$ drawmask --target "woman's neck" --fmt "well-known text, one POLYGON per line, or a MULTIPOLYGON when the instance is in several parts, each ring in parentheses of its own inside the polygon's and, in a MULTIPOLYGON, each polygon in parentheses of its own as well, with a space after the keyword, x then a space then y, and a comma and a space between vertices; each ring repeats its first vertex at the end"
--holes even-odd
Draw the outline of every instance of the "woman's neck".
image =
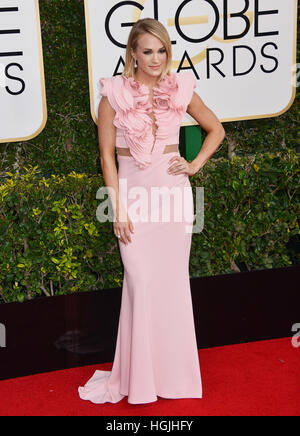
POLYGON ((134 80, 142 84, 150 89, 151 89, 154 87, 156 87, 159 81, 157 77, 153 77, 149 75, 141 74, 137 69, 134 74, 134 80))

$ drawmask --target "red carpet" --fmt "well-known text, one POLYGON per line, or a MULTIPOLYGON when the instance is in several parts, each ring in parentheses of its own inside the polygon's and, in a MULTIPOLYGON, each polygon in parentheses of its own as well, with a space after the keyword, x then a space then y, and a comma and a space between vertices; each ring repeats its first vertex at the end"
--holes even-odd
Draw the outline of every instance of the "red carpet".
POLYGON ((149 416, 300 416, 300 348, 293 348, 290 338, 281 339, 199 350, 200 362, 203 381, 204 399, 168 399, 158 398, 158 402, 134 405, 127 403, 127 397, 117 404, 106 403, 98 406, 78 398, 77 387, 86 381, 96 369, 111 370, 111 363, 71 369, 8 380, 0 381, 0 395, 1 401, 0 416, 149 416))

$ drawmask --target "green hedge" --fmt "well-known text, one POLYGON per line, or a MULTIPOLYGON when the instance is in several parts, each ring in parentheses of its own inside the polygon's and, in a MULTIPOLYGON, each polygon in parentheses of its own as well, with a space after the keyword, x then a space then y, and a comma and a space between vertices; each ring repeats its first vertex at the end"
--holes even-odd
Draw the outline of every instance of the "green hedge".
MULTIPOLYGON (((7 174, 7 179, 0 187, 0 237, 2 242, 0 250, 0 294, 3 302, 22 301, 44 295, 49 296, 122 286, 123 269, 117 241, 113 233, 113 226, 111 222, 100 223, 96 217, 97 202, 96 191, 105 184, 102 176, 91 176, 72 172, 65 176, 44 177, 38 167, 27 167, 24 173, 7 174)), ((190 268, 191 277, 231 273, 239 270, 239 264, 245 264, 248 270, 283 267, 292 265, 286 245, 291 237, 299 234, 298 218, 300 210, 299 193, 299 162, 297 154, 291 150, 285 153, 259 154, 253 157, 234 157, 230 162, 226 159, 210 160, 201 172, 190 178, 195 199, 196 187, 204 186, 204 228, 202 233, 193 233, 190 268)))

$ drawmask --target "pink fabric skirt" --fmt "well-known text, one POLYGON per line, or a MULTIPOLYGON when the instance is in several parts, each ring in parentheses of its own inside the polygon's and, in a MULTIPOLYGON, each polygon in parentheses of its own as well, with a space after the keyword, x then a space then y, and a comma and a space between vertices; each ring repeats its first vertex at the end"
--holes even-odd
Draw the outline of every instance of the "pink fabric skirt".
POLYGON ((181 155, 178 151, 164 154, 158 153, 152 155, 152 164, 144 170, 139 169, 131 156, 118 156, 119 167, 118 172, 121 200, 133 222, 134 232, 131 236, 132 242, 126 245, 119 241, 119 245, 124 271, 121 306, 115 355, 111 371, 97 370, 84 386, 78 388, 80 398, 97 404, 107 402, 116 403, 128 395, 128 402, 134 404, 155 402, 158 396, 171 399, 184 398, 202 398, 202 386, 192 304, 189 274, 189 259, 190 255, 194 207, 192 190, 188 176, 184 174, 173 175, 167 173, 170 158, 181 155), (153 201, 153 188, 160 189, 161 194, 158 200, 153 201), (166 212, 164 219, 162 214, 164 207, 166 212), (170 195, 172 187, 175 193, 170 195), (142 195, 143 201, 138 203, 142 195), (142 203, 143 207, 137 207, 142 203), (179 199, 181 192, 181 203, 179 199))

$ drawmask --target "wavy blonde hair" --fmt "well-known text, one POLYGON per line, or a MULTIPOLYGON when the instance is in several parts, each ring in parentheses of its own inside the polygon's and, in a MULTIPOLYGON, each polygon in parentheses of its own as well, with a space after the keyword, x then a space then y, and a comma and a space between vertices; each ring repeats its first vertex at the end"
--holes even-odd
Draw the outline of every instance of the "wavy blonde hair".
POLYGON ((167 57, 166 67, 162 72, 159 78, 160 81, 167 75, 171 74, 172 56, 172 47, 170 37, 166 28, 158 20, 150 18, 145 18, 137 21, 132 28, 129 36, 126 49, 126 53, 125 66, 122 75, 128 78, 130 77, 134 77, 136 70, 134 65, 135 61, 131 54, 131 49, 135 52, 137 48, 138 42, 139 37, 144 34, 148 33, 158 38, 162 43, 166 49, 167 57))

